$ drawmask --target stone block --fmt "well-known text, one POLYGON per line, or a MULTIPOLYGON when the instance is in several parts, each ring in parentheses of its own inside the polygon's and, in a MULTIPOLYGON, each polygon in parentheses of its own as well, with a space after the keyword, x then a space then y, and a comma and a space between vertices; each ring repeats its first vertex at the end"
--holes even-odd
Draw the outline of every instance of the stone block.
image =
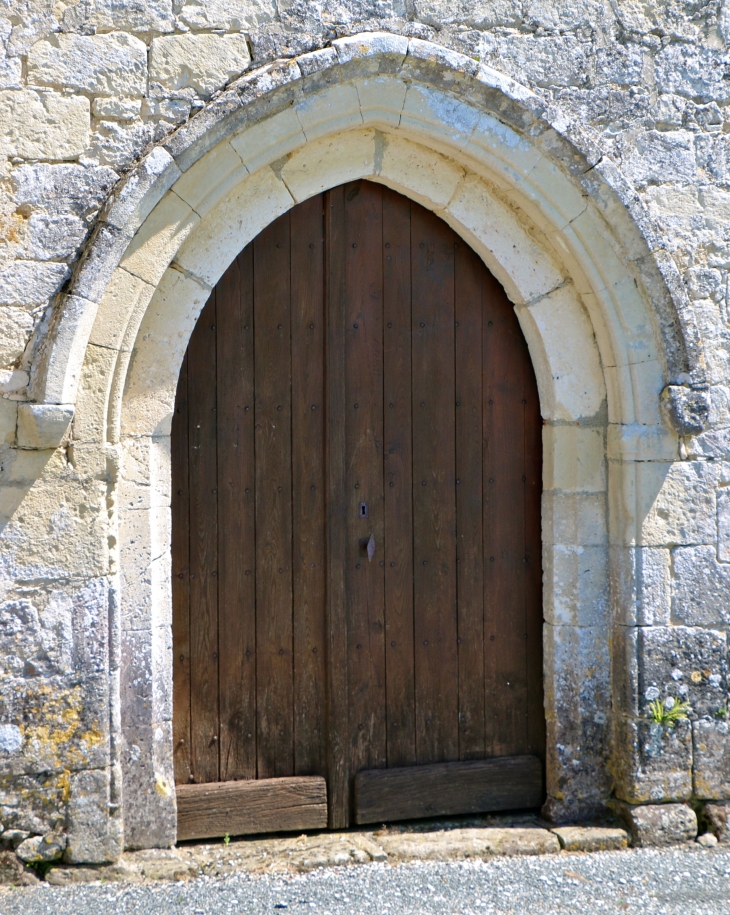
POLYGON ((586 547, 595 546, 607 546, 608 540, 606 508, 606 497, 604 493, 576 493, 544 492, 542 498, 542 517, 543 543, 552 545, 586 547))
POLYGON ((168 190, 181 176, 181 172, 168 152, 163 147, 155 147, 145 158, 129 177, 117 188, 111 205, 103 215, 104 221, 129 235, 133 234, 168 190))
POLYGON ((16 436, 17 418, 17 402, 0 398, 0 445, 5 444, 12 444, 15 440, 16 436))
POLYGON ((177 819, 172 762, 172 732, 169 723, 152 727, 125 728, 123 752, 124 792, 124 832, 125 846, 130 849, 157 848, 169 847, 176 842, 177 819))
POLYGON ((636 847, 658 847, 675 845, 693 841, 697 834, 697 819, 693 810, 685 804, 664 804, 622 808, 622 813, 631 832, 632 844, 636 847))
POLYGON ((64 856, 65 862, 76 864, 102 864, 115 861, 121 855, 123 848, 121 819, 110 814, 109 779, 109 769, 98 769, 71 774, 67 826, 67 845, 64 856))
POLYGON ((669 549, 640 547, 624 547, 616 546, 610 548, 611 598, 615 620, 625 626, 657 626, 668 625, 670 621, 672 580, 671 575, 671 555, 669 549))
POLYGON ((108 166, 119 171, 126 171, 151 148, 160 131, 160 126, 149 122, 123 122, 115 120, 99 120, 94 122, 94 128, 91 133, 87 149, 80 158, 80 162, 86 166, 108 166))
MULTIPOLYGON (((564 278, 557 264, 533 240, 528 240, 521 225, 517 222, 514 212, 495 196, 491 188, 477 176, 469 176, 462 182, 444 214, 444 218, 481 254, 488 267, 502 284, 513 303, 525 303, 544 295, 562 284, 564 278)), ((551 420, 550 403, 545 400, 553 383, 540 386, 537 348, 531 351, 538 375, 543 416, 551 420)))
POLYGON ((153 40, 149 51, 149 83, 159 85, 164 92, 171 94, 183 90, 192 90, 203 98, 209 98, 214 91, 221 88, 247 70, 251 60, 247 40, 244 34, 217 35, 213 34, 189 34, 161 37, 153 40))
MULTIPOLYGON (((707 799, 730 799, 730 728, 728 721, 709 718, 702 718, 693 722, 693 769, 694 793, 696 797, 707 799)), ((719 709, 723 715, 727 715, 727 707, 724 702, 719 709)))
POLYGON ((181 21, 194 30, 208 30, 219 29, 232 32, 247 31, 271 22, 276 18, 277 8, 273 0, 208 0, 204 3, 187 0, 181 6, 178 15, 181 21))
POLYGON ((650 701, 659 697, 662 701, 669 697, 689 702, 695 716, 713 715, 723 703, 727 690, 727 649, 725 632, 676 626, 672 627, 642 627, 638 633, 638 690, 647 708, 650 701))
POLYGON ((260 122, 249 125, 231 139, 230 144, 251 173, 290 154, 305 144, 307 140, 296 112, 292 109, 285 109, 260 122))
POLYGON ((127 121, 134 120, 140 117, 142 106, 142 99, 114 98, 99 97, 94 99, 92 103, 92 114, 97 118, 127 121))
POLYGON ((292 156, 281 169, 281 176, 294 199, 298 202, 306 199, 324 190, 359 178, 373 175, 375 168, 375 132, 370 129, 355 131, 311 143, 292 156))
POLYGON ((429 144, 440 145, 447 151, 451 149, 462 149, 466 146, 480 119, 480 113, 477 108, 443 92, 421 85, 413 84, 408 88, 401 116, 400 128, 405 133, 410 133, 417 139, 425 134, 429 136, 429 144))
POLYGON ((717 538, 715 492, 715 470, 710 463, 679 461, 671 464, 660 462, 638 462, 633 465, 635 480, 634 508, 631 514, 635 514, 640 544, 648 546, 671 546, 715 543, 717 538))
POLYGON ((284 183, 268 168, 245 180, 208 213, 196 230, 181 247, 175 260, 178 265, 212 287, 234 259, 261 230, 293 205, 292 196, 284 183))
POLYGON ((671 551, 672 563, 672 615, 675 620, 686 626, 709 626, 728 625, 730 621, 730 604, 727 599, 730 592, 730 564, 717 561, 717 551, 713 545, 693 547, 679 547, 671 551))
POLYGON ((294 108, 308 142, 340 132, 361 128, 363 122, 357 89, 350 83, 343 83, 332 87, 326 92, 304 97, 294 108))
POLYGON ((0 136, 0 156, 17 156, 29 159, 41 159, 61 161, 73 159, 83 154, 88 144, 90 124, 90 104, 87 98, 76 96, 64 96, 50 92, 23 90, 0 90, 0 121, 5 128, 0 136))
POLYGON ((114 171, 105 167, 84 167, 74 164, 55 164, 38 163, 34 165, 23 165, 13 169, 10 174, 13 197, 16 206, 29 208, 61 216, 73 214, 79 217, 89 217, 96 213, 107 198, 119 176, 114 171))
POLYGON ((8 306, 0 308, 0 365, 4 368, 10 368, 20 361, 31 333, 34 323, 32 315, 27 311, 21 308, 8 306))
POLYGON ((41 450, 58 448, 69 429, 74 413, 74 407, 69 405, 35 404, 19 404, 18 409, 18 423, 17 434, 19 447, 24 449, 41 450))
POLYGON ((625 830, 617 828, 583 827, 567 826, 554 828, 550 831, 558 837, 562 850, 576 852, 589 852, 619 850, 628 847, 628 837, 625 830))
POLYGON ((599 354, 590 320, 574 289, 569 286, 563 286, 548 293, 527 306, 519 306, 516 311, 527 340, 537 377, 543 417, 548 419, 577 421, 582 417, 594 417, 601 408, 606 395, 599 354))
POLYGON ((616 776, 616 795, 623 800, 633 803, 659 802, 688 800, 692 794, 692 724, 686 719, 677 721, 673 726, 660 724, 646 719, 633 720, 625 719, 618 724, 614 765, 616 776))
POLYGON ((379 180, 397 190, 408 189, 411 197, 430 209, 442 208, 448 204, 464 175, 464 171, 451 160, 422 146, 395 136, 385 136, 377 172, 379 180))
POLYGON ((147 49, 145 43, 123 31, 95 35, 55 34, 33 44, 28 57, 28 78, 31 85, 53 87, 59 89, 73 89, 92 96, 119 96, 131 98, 141 98, 147 91, 147 49))
MULTIPOLYGON (((150 287, 149 291, 151 295, 180 248, 200 223, 200 216, 174 192, 166 195, 155 208, 131 241, 120 263, 121 270, 116 271, 99 309, 98 321, 106 312, 107 300, 126 288, 128 284, 120 278, 117 286, 117 273, 132 274, 150 287)), ((123 310, 124 316, 132 316, 126 301, 123 310)), ((110 314, 108 320, 118 324, 118 318, 110 314)), ((134 299, 141 304, 142 299, 138 296, 134 299)), ((140 285, 139 296, 143 292, 140 285)), ((132 346, 135 340, 130 340, 132 346)))
POLYGON ((546 620, 556 625, 588 627, 605 625, 608 618, 609 598, 608 552, 605 547, 546 545, 543 551, 543 577, 545 589, 544 608, 546 620))
POLYGON ((0 269, 0 306, 17 305, 25 308, 47 304, 49 299, 57 294, 70 275, 70 270, 67 264, 45 263, 19 260, 0 269))
POLYGON ((557 853, 561 849, 557 837, 547 830, 535 828, 467 828, 448 831, 391 834, 379 837, 382 847, 389 859, 412 860, 430 860, 485 858, 496 856, 529 855, 557 853))
POLYGON ((622 150, 622 169, 628 178, 637 186, 661 183, 684 183, 694 181, 697 173, 695 154, 694 137, 691 132, 679 130, 666 132, 656 131, 644 131, 628 140, 622 150))
POLYGON ((555 490, 567 493, 592 493, 605 492, 607 484, 605 455, 606 451, 606 434, 604 428, 579 426, 575 424, 565 425, 556 425, 548 423, 543 426, 543 474, 546 490, 555 490))
POLYGON ((725 103, 730 100, 730 89, 723 77, 723 67, 718 65, 720 62, 718 52, 711 48, 682 43, 671 43, 657 54, 655 60, 655 75, 659 92, 680 95, 696 101, 725 103))
POLYGON ((403 81, 389 76, 371 76, 353 82, 359 97, 360 109, 364 125, 371 126, 399 127, 407 88, 403 81))
MULTIPOLYGON (((133 347, 139 321, 154 292, 152 281, 145 281, 126 269, 119 267, 114 273, 99 306, 89 339, 90 344, 115 350, 124 349, 128 351, 133 347), (131 329, 131 339, 128 339, 128 333, 131 329)), ((149 263, 138 256, 136 263, 143 268, 149 263)), ((178 199, 179 206, 186 207, 178 199)), ((125 258, 125 265, 129 263, 129 258, 125 258)))
POLYGON ((29 218, 27 224, 28 231, 23 256, 31 260, 74 259, 81 245, 87 237, 88 227, 82 220, 75 216, 54 216, 35 212, 29 218))
POLYGON ((336 51, 340 63, 347 66, 358 62, 363 68, 372 72, 395 71, 403 64, 409 51, 409 40, 403 36, 387 32, 372 32, 351 36, 346 36, 333 41, 332 46, 336 51))
POLYGON ((156 0, 152 3, 135 1, 129 2, 118 2, 118 0, 89 0, 89 2, 70 5, 65 8, 62 21, 66 30, 83 32, 92 29, 104 32, 117 29, 138 33, 161 33, 173 31, 175 27, 175 19, 172 0, 156 0))
POLYGON ((34 836, 21 843, 16 850, 17 855, 24 863, 43 863, 56 861, 61 859, 66 848, 67 838, 65 834, 60 833, 49 833, 43 836, 34 836))
POLYGON ((27 869, 12 850, 0 851, 0 885, 21 886, 33 886, 41 883, 40 878, 28 868, 27 869))
POLYGON ((488 33, 483 38, 480 48, 483 62, 505 72, 521 83, 553 88, 585 85, 589 78, 589 50, 586 44, 569 35, 536 37, 525 35, 503 35, 488 33))
POLYGON ((717 496, 717 515, 718 541, 717 558, 723 563, 730 563, 730 488, 723 488, 718 491, 717 496))

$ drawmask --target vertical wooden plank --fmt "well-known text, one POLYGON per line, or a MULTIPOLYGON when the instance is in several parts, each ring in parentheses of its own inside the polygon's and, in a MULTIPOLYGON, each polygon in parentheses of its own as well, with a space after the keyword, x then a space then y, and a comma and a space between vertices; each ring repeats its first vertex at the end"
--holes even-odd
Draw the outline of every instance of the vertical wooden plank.
POLYGON ((345 240, 345 189, 341 186, 327 193, 325 198, 327 344, 326 356, 327 512, 327 628, 328 642, 327 665, 327 722, 328 726, 327 749, 328 814, 330 829, 349 826, 349 766, 347 712, 348 678, 347 663, 347 620, 345 610, 345 581, 344 566, 346 527, 345 520, 345 319, 346 285, 344 248, 345 240))
POLYGON ((463 760, 483 758, 485 751, 483 564, 484 560, 482 526, 482 293, 485 267, 465 242, 456 241, 455 270, 456 446, 457 562, 459 693, 459 758, 463 760))
POLYGON ((173 636, 173 739, 175 784, 186 784, 190 781, 191 765, 190 676, 190 613, 189 542, 190 530, 188 476, 188 424, 187 357, 186 353, 179 377, 171 431, 171 465, 172 517, 171 548, 173 636))
POLYGON ((387 755, 389 767, 414 765, 416 761, 415 734, 415 695, 413 597, 412 436, 411 410, 411 202, 399 193, 383 188, 383 301, 384 305, 383 356, 384 438, 385 618, 387 755))
POLYGON ((422 208, 412 204, 411 231, 413 308, 412 313, 414 584, 417 756, 419 764, 458 759, 458 678, 456 600, 454 321, 454 234, 440 219, 422 208))
POLYGON ((364 180, 346 186, 345 195, 346 244, 345 374, 346 378, 345 500, 347 537, 345 554, 348 645, 349 712, 352 773, 387 765, 385 717, 384 602, 383 444, 383 366, 382 187, 364 180), (371 535, 376 543, 372 561, 368 558, 366 547, 371 535), (361 506, 365 506, 366 517, 362 516, 361 506))
POLYGON ((294 736, 295 775, 325 775, 326 683, 325 675, 326 641, 325 624, 326 522, 324 348, 324 252, 323 195, 318 195, 291 210, 292 342, 292 432, 293 554, 294 736))
POLYGON ((191 724, 192 776, 197 783, 219 780, 219 675, 218 652, 217 561, 216 376, 216 304, 214 292, 199 317, 188 347, 188 399, 190 535, 190 605, 191 671, 191 724))
POLYGON ((253 291, 253 250, 250 244, 227 270, 216 287, 218 492, 220 496, 218 510, 218 551, 219 561, 218 590, 220 673, 220 736, 221 780, 256 778, 255 534, 253 291))
POLYGON ((527 347, 523 340, 523 357, 524 389, 526 402, 524 415, 525 485, 526 629, 527 726, 527 750, 545 760, 546 728, 543 687, 543 621, 541 507, 542 481, 542 422, 536 378, 527 347))
POLYGON ((491 275, 486 275, 485 286, 484 333, 483 337, 485 458, 484 463, 485 606, 486 660, 487 752, 496 756, 518 754, 527 749, 527 693, 525 647, 525 482, 524 423, 525 409, 523 355, 524 341, 514 312, 501 287, 491 275))
POLYGON ((289 214, 285 214, 264 230, 254 242, 255 430, 256 498, 256 557, 257 731, 257 775, 262 778, 292 775, 294 766, 293 724, 292 587, 291 349, 290 264, 289 214))

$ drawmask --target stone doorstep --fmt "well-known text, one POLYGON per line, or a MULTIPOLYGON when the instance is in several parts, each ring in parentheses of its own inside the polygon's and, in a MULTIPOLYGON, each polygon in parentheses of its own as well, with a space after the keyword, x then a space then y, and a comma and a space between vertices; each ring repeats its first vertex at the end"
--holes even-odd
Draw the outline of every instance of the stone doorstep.
POLYGON ((116 864, 98 867, 54 865, 46 874, 47 883, 58 886, 94 882, 120 882, 137 883, 160 880, 177 881, 203 877, 225 876, 237 873, 258 874, 300 873, 322 868, 379 862, 399 863, 408 861, 481 859, 502 856, 535 855, 627 849, 628 835, 622 828, 560 827, 552 829, 527 822, 523 825, 497 827, 471 826, 433 828, 390 827, 369 831, 361 830, 282 837, 236 839, 227 844, 188 844, 169 849, 126 852, 116 864))

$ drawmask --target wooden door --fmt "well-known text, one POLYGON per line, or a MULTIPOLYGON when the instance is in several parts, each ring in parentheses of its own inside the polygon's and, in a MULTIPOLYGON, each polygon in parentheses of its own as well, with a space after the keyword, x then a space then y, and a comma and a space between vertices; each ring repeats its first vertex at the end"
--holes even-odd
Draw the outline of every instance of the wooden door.
POLYGON ((219 282, 194 329, 180 379, 173 423, 173 599, 175 768, 182 836, 220 834, 226 813, 229 833, 295 828, 418 816, 540 805, 545 735, 542 695, 540 530, 541 424, 534 372, 513 310, 502 289, 472 250, 438 217, 388 188, 362 180, 313 198, 278 219, 242 252, 219 282))

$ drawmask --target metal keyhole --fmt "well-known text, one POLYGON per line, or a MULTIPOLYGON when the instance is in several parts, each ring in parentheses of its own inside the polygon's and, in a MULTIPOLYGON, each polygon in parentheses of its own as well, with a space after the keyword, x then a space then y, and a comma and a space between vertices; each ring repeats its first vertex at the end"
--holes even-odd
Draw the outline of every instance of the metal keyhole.
POLYGON ((368 510, 368 504, 365 502, 359 504, 359 517, 362 519, 367 519, 369 515, 368 510))

